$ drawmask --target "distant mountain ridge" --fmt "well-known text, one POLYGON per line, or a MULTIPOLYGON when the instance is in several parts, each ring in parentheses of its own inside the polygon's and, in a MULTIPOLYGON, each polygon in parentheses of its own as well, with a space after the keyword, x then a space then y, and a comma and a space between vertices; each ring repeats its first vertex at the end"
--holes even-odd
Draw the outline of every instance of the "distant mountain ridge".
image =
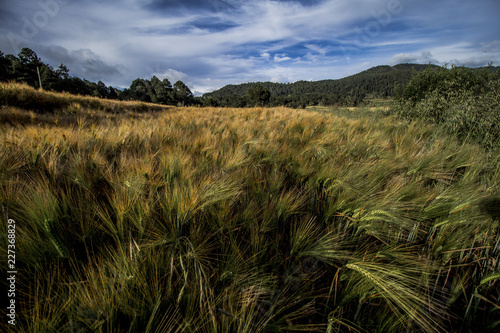
MULTIPOLYGON (((271 94, 270 105, 287 105, 291 103, 299 105, 332 104, 355 104, 367 96, 379 97, 383 98, 394 96, 394 88, 396 84, 406 84, 415 72, 421 71, 429 67, 439 68, 440 66, 430 64, 428 65, 404 63, 392 66, 386 65, 376 66, 356 74, 344 78, 315 81, 299 81, 291 83, 257 82, 229 85, 209 93, 203 95, 203 99, 222 106, 237 106, 244 102, 248 92, 253 86, 260 85, 268 89, 271 94)), ((500 72, 500 67, 490 67, 490 69, 500 72)))

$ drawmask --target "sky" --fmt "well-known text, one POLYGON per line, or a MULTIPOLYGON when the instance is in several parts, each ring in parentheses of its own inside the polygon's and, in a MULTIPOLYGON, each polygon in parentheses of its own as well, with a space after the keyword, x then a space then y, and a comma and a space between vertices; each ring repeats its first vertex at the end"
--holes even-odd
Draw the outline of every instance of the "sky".
POLYGON ((310 81, 342 78, 377 65, 394 65, 399 63, 450 64, 478 67, 489 64, 500 65, 500 1, 496 0, 207 0, 87 0, 0 0, 0 52, 17 55, 24 46, 33 49, 43 61, 56 68, 62 63, 68 67, 71 75, 125 89, 136 78, 150 79, 154 75, 161 79, 168 78, 171 83, 181 79, 197 96, 230 84, 264 81, 281 82, 310 81))

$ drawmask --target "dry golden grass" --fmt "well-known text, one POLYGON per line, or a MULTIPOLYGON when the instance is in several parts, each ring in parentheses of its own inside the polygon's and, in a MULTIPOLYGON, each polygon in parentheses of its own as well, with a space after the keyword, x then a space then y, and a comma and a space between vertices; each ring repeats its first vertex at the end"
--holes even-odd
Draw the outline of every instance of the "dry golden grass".
MULTIPOLYGON (((65 102, 49 114, 6 104, 1 111, 0 154, 0 199, 10 218, 17 220, 17 262, 21 266, 19 327, 26 331, 197 331, 208 332, 293 330, 318 331, 374 330, 393 332, 422 330, 426 332, 458 330, 472 322, 486 331, 495 324, 497 309, 490 304, 498 294, 497 282, 499 242, 498 202, 500 161, 492 159, 476 145, 460 145, 454 138, 437 133, 435 127, 416 122, 409 125, 392 117, 339 117, 334 112, 272 108, 227 109, 223 108, 169 107, 108 101, 31 91, 20 85, 20 94, 44 95, 45 99, 65 102)), ((0 88, 15 91, 17 87, 5 85, 0 88)), ((2 242, 2 260, 7 256, 2 242)))

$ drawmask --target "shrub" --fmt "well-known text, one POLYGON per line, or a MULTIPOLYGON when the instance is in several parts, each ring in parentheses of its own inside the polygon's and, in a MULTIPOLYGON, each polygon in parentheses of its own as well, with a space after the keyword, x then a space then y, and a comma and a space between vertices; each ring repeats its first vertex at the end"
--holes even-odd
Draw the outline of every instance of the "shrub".
POLYGON ((469 68, 452 66, 451 70, 443 67, 437 69, 430 67, 424 71, 417 73, 407 85, 397 89, 396 100, 394 110, 399 117, 409 120, 421 119, 425 121, 440 124, 450 133, 455 135, 463 141, 479 143, 488 148, 500 147, 500 131, 499 127, 500 113, 499 103, 500 99, 500 79, 487 68, 479 70, 469 68))

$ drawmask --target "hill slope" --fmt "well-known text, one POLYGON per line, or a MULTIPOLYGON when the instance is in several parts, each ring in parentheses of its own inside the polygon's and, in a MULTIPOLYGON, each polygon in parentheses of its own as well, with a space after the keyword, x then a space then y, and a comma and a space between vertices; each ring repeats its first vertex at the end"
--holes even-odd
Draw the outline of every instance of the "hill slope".
MULTIPOLYGON (((218 90, 203 95, 204 100, 226 106, 239 106, 243 103, 251 104, 247 97, 248 90, 256 85, 261 85, 269 90, 271 94, 270 105, 283 105, 295 107, 299 105, 315 105, 319 104, 330 105, 336 104, 355 105, 368 95, 379 97, 393 97, 395 84, 406 84, 415 73, 423 70, 430 66, 437 68, 440 66, 432 65, 410 64, 399 64, 394 66, 383 65, 374 67, 351 76, 335 80, 305 81, 299 81, 292 83, 278 83, 268 82, 246 83, 235 85, 228 85, 218 90)), ((490 67, 494 70, 499 71, 500 67, 490 67)))

